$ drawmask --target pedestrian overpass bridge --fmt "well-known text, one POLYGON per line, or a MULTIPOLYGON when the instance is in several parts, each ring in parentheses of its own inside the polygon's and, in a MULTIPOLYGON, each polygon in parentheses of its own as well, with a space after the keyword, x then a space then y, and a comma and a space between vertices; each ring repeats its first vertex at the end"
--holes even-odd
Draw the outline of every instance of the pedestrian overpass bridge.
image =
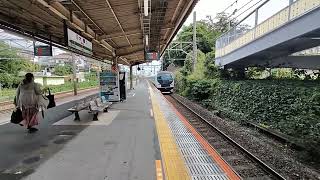
POLYGON ((245 32, 246 33, 239 32, 239 28, 235 27, 224 34, 216 41, 216 57, 215 61, 216 65, 226 68, 234 68, 255 67, 259 66, 264 67, 290 67, 295 68, 320 69, 320 58, 317 56, 292 56, 293 53, 315 47, 320 45, 320 0, 297 0, 294 2, 290 0, 290 5, 280 11, 268 19, 259 24, 256 23, 254 28, 245 32))

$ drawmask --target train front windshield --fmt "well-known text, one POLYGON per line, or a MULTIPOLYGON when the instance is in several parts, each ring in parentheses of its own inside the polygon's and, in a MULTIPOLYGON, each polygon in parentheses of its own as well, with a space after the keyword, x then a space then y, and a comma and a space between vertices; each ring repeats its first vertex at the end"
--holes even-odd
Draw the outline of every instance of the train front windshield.
POLYGON ((158 74, 157 79, 157 81, 161 84, 166 84, 170 85, 173 81, 173 78, 171 74, 158 74))

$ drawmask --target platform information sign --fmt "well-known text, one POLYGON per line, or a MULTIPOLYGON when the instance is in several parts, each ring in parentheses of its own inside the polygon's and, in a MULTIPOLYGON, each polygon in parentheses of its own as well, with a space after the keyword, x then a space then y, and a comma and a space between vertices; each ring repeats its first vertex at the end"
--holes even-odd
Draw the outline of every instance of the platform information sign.
POLYGON ((52 46, 43 46, 45 45, 39 46, 35 46, 34 44, 34 56, 52 56, 52 46))
POLYGON ((120 101, 120 97, 119 80, 119 73, 117 72, 101 72, 100 75, 100 95, 101 97, 104 96, 106 100, 112 102, 116 101, 120 101))
POLYGON ((146 53, 146 60, 149 61, 155 60, 159 60, 159 56, 158 52, 150 52, 146 53))

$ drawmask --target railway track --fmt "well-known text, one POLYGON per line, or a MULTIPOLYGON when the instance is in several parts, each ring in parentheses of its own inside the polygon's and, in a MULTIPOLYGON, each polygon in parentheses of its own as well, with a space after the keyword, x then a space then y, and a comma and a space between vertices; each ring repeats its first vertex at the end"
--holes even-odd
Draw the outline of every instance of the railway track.
MULTIPOLYGON (((6 113, 11 112, 14 108, 15 107, 12 101, 6 101, 4 102, 0 102, 0 114, 2 114, 6 113)), ((59 99, 70 96, 71 95, 73 95, 73 91, 67 91, 63 92, 55 93, 55 99, 59 99)), ((97 88, 88 88, 90 89, 86 89, 80 90, 79 89, 78 94, 81 94, 92 91, 97 90, 97 88)))
POLYGON ((216 127, 208 120, 203 117, 178 99, 171 95, 165 95, 166 99, 174 105, 186 118, 208 142, 212 145, 217 152, 219 152, 223 159, 232 166, 235 171, 244 179, 250 179, 248 180, 259 179, 285 179, 285 178, 257 157, 251 153, 245 148, 238 143, 216 127))

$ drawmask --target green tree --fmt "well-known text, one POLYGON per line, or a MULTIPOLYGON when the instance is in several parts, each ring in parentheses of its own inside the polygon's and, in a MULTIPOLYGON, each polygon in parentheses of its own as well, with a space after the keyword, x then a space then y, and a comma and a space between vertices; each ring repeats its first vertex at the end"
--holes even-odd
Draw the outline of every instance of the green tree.
POLYGON ((40 70, 40 66, 31 62, 31 61, 19 55, 19 50, 15 48, 11 47, 7 44, 3 42, 0 42, 0 81, 3 87, 9 88, 17 86, 21 80, 21 79, 22 78, 18 77, 19 72, 35 72, 40 70))
POLYGON ((72 66, 68 64, 64 64, 66 65, 61 66, 63 65, 58 65, 54 67, 54 74, 58 75, 59 76, 64 76, 72 74, 72 66))
MULTIPOLYGON (((208 53, 208 52, 212 51, 215 44, 215 37, 219 34, 211 29, 209 24, 205 21, 198 21, 197 24, 197 45, 198 49, 204 53, 208 53)), ((188 42, 192 42, 193 40, 193 24, 189 24, 191 25, 183 26, 182 30, 177 36, 177 41, 188 42)), ((189 49, 189 52, 192 51, 192 45, 189 49)))
POLYGON ((3 73, 15 74, 16 76, 21 70, 25 70, 26 69, 27 63, 24 58, 18 55, 18 50, 14 48, 12 48, 8 45, 3 42, 0 42, 0 59, 1 57, 0 64, 0 72, 3 73))
POLYGON ((220 71, 216 65, 215 64, 215 53, 216 52, 212 51, 208 53, 207 53, 205 57, 205 69, 204 74, 207 79, 211 79, 220 77, 220 71))
POLYGON ((229 14, 222 12, 224 13, 217 13, 216 17, 214 18, 211 17, 213 16, 207 16, 207 19, 206 17, 205 22, 209 25, 211 29, 218 33, 219 35, 223 33, 228 31, 230 27, 234 27, 237 23, 238 22, 234 19, 231 19, 229 14))
MULTIPOLYGON (((197 46, 200 51, 206 54, 215 50, 215 41, 223 32, 227 31, 229 26, 229 22, 231 21, 231 26, 235 25, 237 21, 230 19, 230 15, 223 13, 219 13, 214 20, 210 15, 204 20, 197 21, 197 46)), ((164 67, 166 67, 172 63, 179 66, 183 66, 185 64, 184 61, 175 61, 173 62, 168 59, 185 59, 187 58, 187 54, 183 52, 170 51, 170 58, 168 51, 164 55, 164 67)), ((193 42, 193 24, 183 26, 181 30, 177 35, 175 42, 193 42)), ((188 53, 192 52, 192 46, 190 46, 184 50, 188 52, 188 53)))

